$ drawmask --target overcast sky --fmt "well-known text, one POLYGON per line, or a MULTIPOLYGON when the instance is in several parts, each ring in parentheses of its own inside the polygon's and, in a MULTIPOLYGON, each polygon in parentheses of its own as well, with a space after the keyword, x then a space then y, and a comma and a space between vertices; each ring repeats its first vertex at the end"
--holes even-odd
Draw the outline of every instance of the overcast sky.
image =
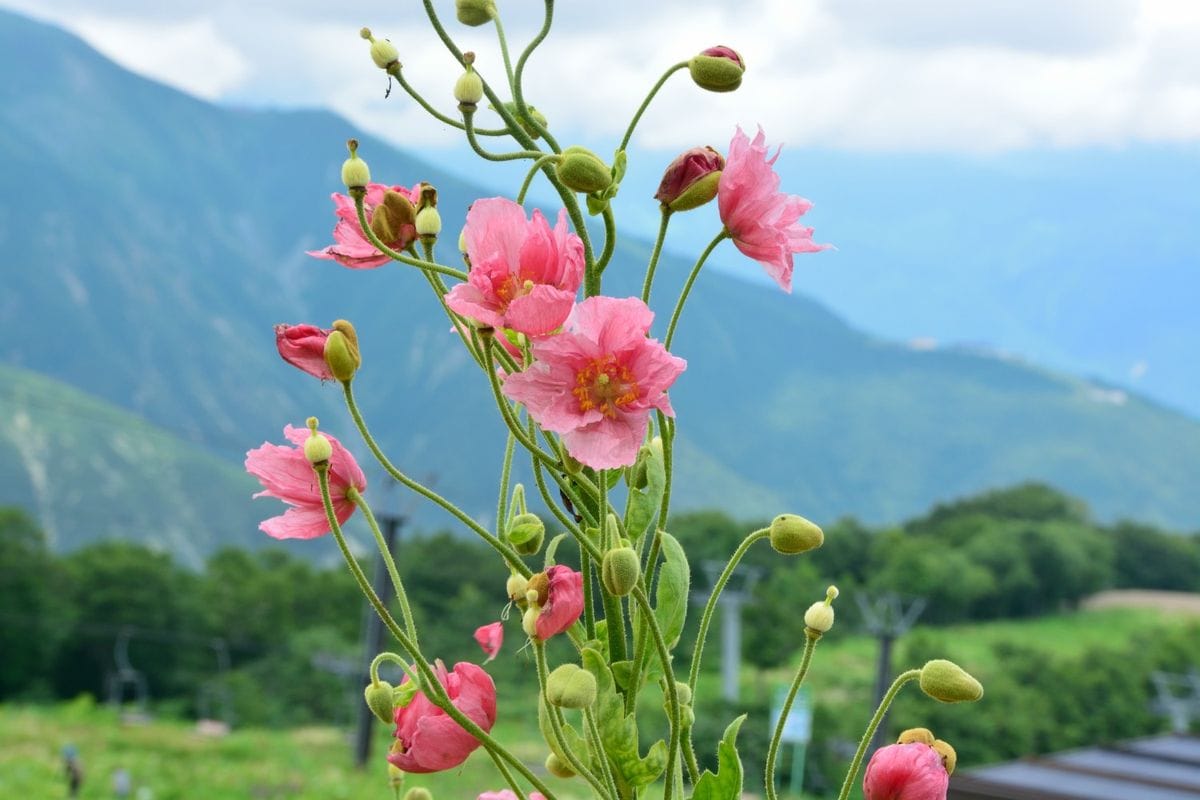
MULTIPOLYGON (((1033 147, 1122 146, 1138 142, 1200 142, 1200 2, 1189 0, 609 0, 603 3, 560 0, 555 31, 530 64, 526 93, 558 129, 587 141, 612 140, 663 68, 711 44, 727 44, 741 50, 749 66, 742 90, 730 95, 701 94, 682 76, 673 80, 638 130, 641 147, 674 151, 698 142, 726 142, 733 123, 764 125, 772 141, 856 151, 992 152, 1033 147)), ((352 6, 320 0, 0 0, 0 5, 62 24, 126 67, 208 99, 270 107, 323 106, 337 110, 372 131, 409 146, 449 146, 446 129, 429 123, 400 92, 383 101, 385 81, 371 63, 356 30, 364 24, 398 45, 408 79, 447 111, 451 110, 450 89, 459 71, 429 29, 417 0, 362 0, 352 6)), ((441 0, 444 19, 463 47, 479 52, 481 69, 498 83, 498 53, 491 28, 464 28, 453 19, 453 2, 441 0)), ((541 22, 541 4, 530 0, 498 0, 513 49, 520 50, 541 22)))

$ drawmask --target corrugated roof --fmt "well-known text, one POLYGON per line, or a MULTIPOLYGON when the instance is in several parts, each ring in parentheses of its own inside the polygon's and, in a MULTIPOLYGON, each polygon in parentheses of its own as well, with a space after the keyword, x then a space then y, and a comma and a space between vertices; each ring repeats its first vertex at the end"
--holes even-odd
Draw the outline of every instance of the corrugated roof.
POLYGON ((1088 748, 978 768, 955 774, 951 780, 948 800, 1200 800, 1200 737, 1171 734, 1126 742, 1117 745, 1088 748))

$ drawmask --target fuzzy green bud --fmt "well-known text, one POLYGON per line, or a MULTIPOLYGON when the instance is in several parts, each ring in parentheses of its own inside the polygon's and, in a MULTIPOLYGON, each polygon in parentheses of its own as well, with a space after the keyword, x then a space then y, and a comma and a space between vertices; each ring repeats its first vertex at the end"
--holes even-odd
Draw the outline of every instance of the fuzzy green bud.
POLYGON ((522 513, 514 516, 509 525, 507 531, 508 539, 520 555, 531 555, 536 553, 540 550, 544 540, 545 528, 544 523, 537 515, 530 513, 522 513))
POLYGON ((678 702, 682 705, 690 705, 693 697, 692 691, 689 685, 683 682, 675 682, 675 690, 678 702))
POLYGON ((597 683, 593 674, 575 664, 564 664, 550 673, 547 679, 546 690, 546 698, 549 703, 562 708, 579 709, 591 706, 595 701, 597 693, 597 683))
POLYGON ((332 454, 332 444, 328 438, 314 429, 309 437, 305 442, 304 447, 304 455, 311 464, 315 465, 328 462, 332 454))
POLYGON ((433 800, 433 796, 429 790, 423 787, 412 787, 404 795, 403 800, 433 800))
POLYGON ((930 745, 934 744, 935 738, 930 729, 924 728, 913 728, 902 731, 897 740, 897 744, 907 744, 917 742, 930 745))
POLYGON ((688 61, 688 68, 695 84, 707 90, 717 92, 727 92, 735 90, 740 86, 745 69, 745 64, 740 54, 727 46, 714 46, 703 51, 688 61))
POLYGON ((818 637, 831 629, 835 619, 835 614, 832 605, 833 600, 837 598, 839 591, 836 586, 831 585, 827 589, 825 600, 812 604, 805 613, 804 617, 806 628, 818 637))
POLYGON ((394 687, 386 681, 381 680, 367 685, 364 690, 364 697, 368 707, 376 717, 386 724, 394 724, 394 701, 393 697, 394 687))
POLYGON ((440 215, 436 207, 428 206, 418 211, 415 218, 415 227, 418 235, 423 241, 435 239, 440 233, 442 226, 440 215))
POLYGON ((946 770, 948 775, 952 775, 956 766, 957 760, 956 750, 950 744, 943 740, 937 739, 930 745, 941 757, 943 765, 946 770))
POLYGON ((548 773, 556 777, 566 779, 573 777, 577 774, 571 769, 570 765, 553 752, 547 758, 545 762, 545 767, 548 773))
POLYGON ((326 362, 335 378, 343 383, 351 381, 361 363, 361 359, 356 348, 351 344, 351 340, 342 331, 335 329, 327 337, 324 349, 324 357, 326 362))
POLYGON ((350 155, 343 163, 341 171, 342 181, 349 191, 364 190, 370 180, 370 173, 367 163, 357 155, 358 142, 354 139, 349 139, 347 145, 350 155))
POLYGON ((463 55, 466 63, 466 70, 457 80, 454 87, 454 96, 462 110, 472 110, 481 100, 484 94, 482 79, 471 66, 474 60, 474 53, 468 52, 463 55), (463 105, 469 107, 464 109, 463 105))
POLYGON ((557 177, 566 186, 574 191, 582 193, 600 192, 610 187, 612 183, 612 171, 594 152, 579 146, 572 146, 565 149, 555 167, 557 177))
POLYGON ((525 577, 518 573, 514 572, 509 577, 506 583, 506 593, 511 601, 521 607, 524 607, 526 603, 526 594, 528 587, 528 581, 525 577))
POLYGON ((478 26, 490 23, 497 14, 497 9, 493 0, 456 0, 455 4, 456 10, 456 17, 460 23, 470 26, 478 26))
POLYGON ((386 70, 399 65, 397 48, 388 40, 376 40, 368 28, 363 27, 360 32, 360 36, 371 43, 370 54, 373 61, 379 68, 386 70))
POLYGON ((777 552, 789 555, 800 554, 821 547, 824 541, 824 534, 820 527, 803 517, 793 514, 781 514, 773 519, 769 529, 770 543, 777 552))
POLYGON ((536 639, 537 634, 536 625, 538 619, 540 615, 540 608, 536 603, 528 601, 529 596, 533 592, 527 592, 527 601, 528 606, 524 612, 522 618, 522 628, 526 635, 531 639, 536 639))
POLYGON ((985 691, 979 681, 953 662, 942 659, 935 659, 926 663, 920 672, 919 685, 924 693, 940 702, 951 703, 979 700, 985 691))
POLYGON ((612 549, 604 555, 601 567, 601 576, 603 584, 608 592, 617 597, 623 597, 629 594, 637 585, 640 578, 641 566, 639 557, 632 547, 625 546, 612 549))

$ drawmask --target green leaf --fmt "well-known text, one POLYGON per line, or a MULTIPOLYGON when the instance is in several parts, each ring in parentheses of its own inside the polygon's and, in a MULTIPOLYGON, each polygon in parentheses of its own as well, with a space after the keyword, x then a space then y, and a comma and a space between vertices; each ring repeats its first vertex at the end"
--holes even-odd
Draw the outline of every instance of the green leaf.
POLYGON ((559 534, 552 539, 546 548, 544 564, 544 569, 548 568, 556 563, 555 558, 556 551, 559 545, 568 535, 566 532, 559 534))
POLYGON ((588 213, 593 216, 601 214, 608 206, 608 199, 599 198, 594 194, 588 194, 586 198, 588 213))
POLYGON ((655 614, 668 648, 672 648, 677 644, 683 630, 687 612, 690 577, 690 570, 683 548, 675 538, 665 531, 660 531, 661 549, 664 561, 660 569, 655 594, 655 614))
POLYGON ((626 173, 627 165, 627 155, 625 150, 617 150, 614 155, 612 171, 614 182, 618 184, 622 181, 626 173))
POLYGON ((733 721, 726 729, 722 739, 718 746, 718 773, 705 770, 697 782, 690 800, 740 800, 743 783, 743 769, 736 747, 736 737, 747 715, 742 715, 733 721))
MULTIPOLYGON (((538 704, 538 720, 539 728, 550 750, 566 763, 570 763, 566 753, 560 747, 552 729, 549 716, 551 711, 547 706, 543 698, 539 695, 538 704)), ((580 756, 589 752, 584 738, 569 724, 564 722, 563 729, 563 737, 568 747, 575 755, 580 756)))
POLYGON ((638 787, 648 785, 661 775, 666 766, 667 746, 661 739, 650 747, 645 757, 640 756, 635 715, 625 715, 623 699, 616 691, 612 672, 599 652, 588 647, 582 650, 582 666, 594 675, 597 681, 597 698, 593 707, 601 740, 619 781, 627 786, 638 787))
POLYGON ((632 661, 628 660, 621 660, 623 661, 614 662, 610 665, 616 685, 623 691, 629 689, 629 682, 631 678, 632 661))
POLYGON ((628 515, 625 521, 626 533, 631 541, 636 542, 642 537, 659 511, 666 482, 662 442, 659 437, 654 437, 646 447, 646 456, 639 455, 639 463, 644 464, 647 482, 645 489, 630 488, 631 501, 628 515))

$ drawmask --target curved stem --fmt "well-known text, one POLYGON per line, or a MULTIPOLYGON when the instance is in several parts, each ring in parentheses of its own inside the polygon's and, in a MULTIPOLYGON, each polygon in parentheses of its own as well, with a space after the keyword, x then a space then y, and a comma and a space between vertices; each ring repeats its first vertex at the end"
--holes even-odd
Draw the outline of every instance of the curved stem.
POLYGON ((459 316, 450 309, 445 299, 447 290, 439 275, 427 270, 422 270, 441 306, 467 351, 479 367, 483 369, 483 360, 470 338, 466 324, 459 316))
POLYGON ((782 735, 795 698, 809 668, 815 647, 822 634, 811 629, 806 629, 806 644, 799 667, 787 694, 769 745, 765 768, 765 787, 767 800, 777 800, 777 793, 775 787, 775 767, 782 735))
POLYGON ((687 62, 681 62, 669 67, 653 86, 633 116, 617 150, 619 151, 627 149, 628 144, 639 121, 658 91, 675 72, 688 66, 687 62))
POLYGON ((596 754, 595 759, 604 778, 609 791, 614 798, 620 798, 620 792, 617 786, 612 765, 605 752, 602 739, 594 716, 590 708, 585 707, 582 711, 585 726, 588 736, 590 747, 596 754))
POLYGON ((688 728, 683 731, 681 739, 681 746, 685 762, 687 766, 690 781, 693 786, 697 783, 700 777, 700 769, 691 736, 691 730, 688 728))
POLYGON ((551 703, 548 697, 548 682, 549 674, 545 652, 545 644, 533 639, 533 645, 537 667, 542 701, 545 705, 548 718, 553 735, 559 748, 573 770, 587 781, 600 797, 618 800, 614 797, 610 797, 606 787, 569 746, 564 735, 558 708, 551 703))
POLYGON ((348 409, 364 441, 373 455, 390 476, 413 491, 430 500, 448 512, 494 548, 511 567, 525 577, 529 577, 532 573, 517 553, 506 544, 495 537, 472 518, 452 503, 418 482, 410 478, 393 465, 380 448, 369 431, 355 400, 350 382, 345 382, 343 386, 344 397, 348 409))
POLYGON ((415 644, 419 645, 416 627, 407 595, 393 557, 381 532, 377 521, 369 505, 359 492, 352 486, 346 489, 346 496, 363 514, 374 537, 397 596, 407 631, 415 644))
POLYGON ((485 370, 488 374, 495 401, 510 432, 530 453, 534 458, 540 460, 553 469, 557 468, 559 464, 555 458, 540 448, 535 441, 526 436, 520 425, 513 416, 508 400, 502 393, 495 367, 494 354, 494 341, 489 338, 484 344, 485 370))
MULTIPOLYGON (((535 460, 533 464, 535 481, 544 502, 558 520, 577 541, 583 537, 583 533, 574 522, 561 510, 559 502, 551 496, 544 477, 542 464, 535 460)), ((592 593, 591 568, 591 560, 584 554, 581 558, 581 570, 583 586, 584 604, 583 620, 586 639, 590 640, 595 638, 595 618, 592 593)))
POLYGON ((861 739, 838 796, 838 800, 847 800, 859 770, 867 748, 875 732, 895 697, 904 684, 919 678, 921 670, 913 669, 902 673, 896 678, 882 699, 861 739))
POLYGON ((394 250, 380 240, 371 228, 365 213, 364 198, 362 194, 357 194, 354 198, 360 229, 364 236, 382 253, 392 259, 411 266, 430 271, 447 275, 463 281, 467 280, 467 273, 448 266, 415 258, 394 250))
POLYGON ((531 166, 521 185, 520 189, 516 197, 516 201, 519 205, 524 203, 526 195, 531 185, 532 180, 536 173, 544 167, 554 163, 558 160, 558 154, 545 154, 538 158, 531 166))
POLYGON ((611 205, 607 205, 602 212, 602 216, 605 232, 605 240, 604 247, 598 260, 596 268, 598 274, 602 274, 612 257, 615 250, 616 238, 616 229, 614 215, 611 205))
POLYGON ((729 579, 744 555, 755 542, 769 536, 769 527, 754 531, 746 537, 731 557, 715 584, 704 608, 689 671, 688 684, 695 692, 707 634, 718 599, 729 579))
POLYGON ((514 95, 514 100, 516 95, 516 86, 513 68, 510 58, 508 46, 501 19, 498 13, 492 17, 494 23, 501 51, 506 74, 510 88, 514 95))
MULTIPOLYGON (((526 63, 534 51, 548 35, 553 21, 554 0, 544 0, 545 11, 543 24, 538 33, 522 53, 518 60, 513 83, 514 91, 514 100, 520 110, 526 111, 523 95, 523 74, 526 63)), ((555 152, 561 152, 556 144, 549 138, 548 133, 542 126, 538 125, 539 131, 543 136, 547 138, 547 142, 555 152)))
POLYGON ((493 153, 484 149, 476 136, 473 121, 475 111, 463 110, 464 127, 469 144, 478 155, 486 160, 498 162, 526 159, 536 159, 544 155, 540 150, 525 150, 506 153, 493 153))
MULTIPOLYGON (((430 104, 411 86, 403 76, 402 70, 398 68, 390 69, 388 74, 395 79, 402 88, 428 113, 438 121, 461 130, 465 129, 463 123, 437 110, 430 104)), ((504 136, 510 134, 507 128, 501 129, 476 129, 477 135, 490 136, 504 136)))
POLYGON ((669 649, 666 644, 651 605, 643 589, 638 585, 633 591, 632 595, 641 608, 642 615, 646 620, 658 653, 668 688, 666 692, 669 707, 670 739, 665 773, 668 777, 664 792, 664 800, 672 800, 674 786, 674 782, 671 778, 675 769, 675 763, 680 744, 682 715, 677 693, 675 675, 672 667, 669 649))
POLYGON ((672 212, 666 205, 662 205, 660 226, 647 268, 641 297, 643 302, 648 305, 657 264, 662 250, 669 222, 672 212))
POLYGON ((671 317, 664 340, 664 347, 669 350, 680 315, 687 300, 692 287, 708 257, 718 244, 730 235, 724 228, 714 238, 705 249, 692 269, 684 285, 671 317))
POLYGON ((378 671, 384 661, 390 661, 400 667, 401 669, 415 685, 419 685, 419 680, 412 667, 402 657, 395 653, 385 651, 375 656, 369 666, 369 672, 370 678, 373 684, 379 682, 378 671))

